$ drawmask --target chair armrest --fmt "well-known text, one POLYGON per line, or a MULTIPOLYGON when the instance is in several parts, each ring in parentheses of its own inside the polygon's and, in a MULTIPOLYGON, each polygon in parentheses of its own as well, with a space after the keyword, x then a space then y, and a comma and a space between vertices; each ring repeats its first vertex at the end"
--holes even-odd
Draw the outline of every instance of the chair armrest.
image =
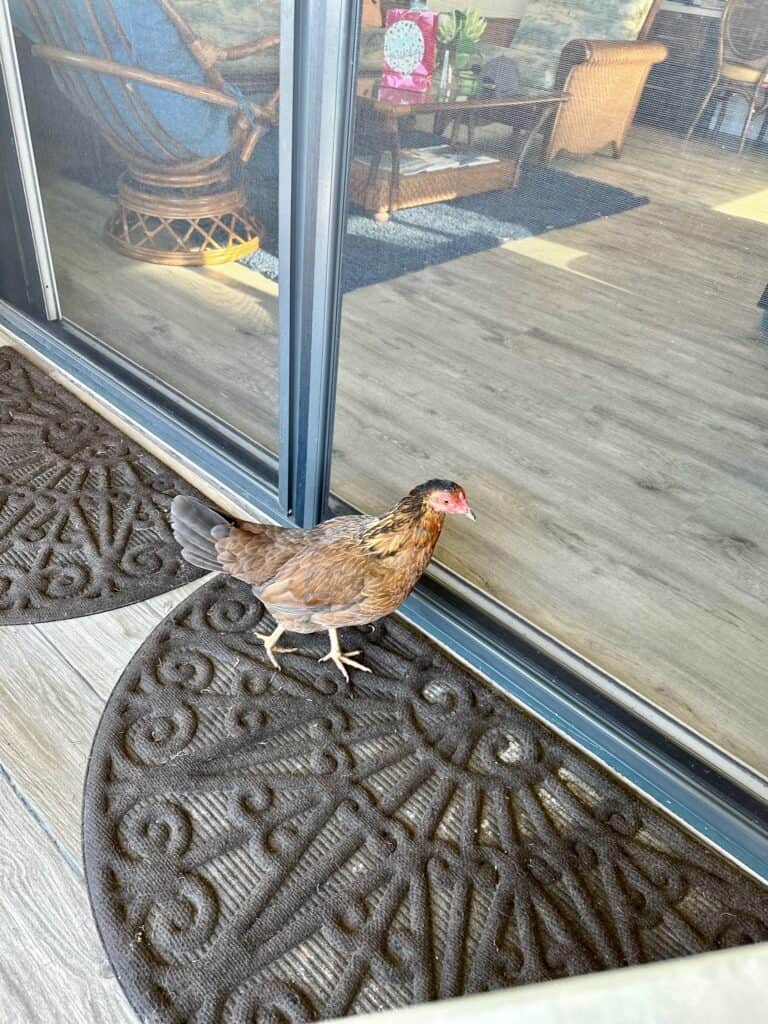
POLYGON ((569 41, 561 52, 558 74, 558 80, 566 75, 572 66, 583 64, 595 65, 638 64, 653 65, 664 61, 668 56, 668 48, 662 44, 654 41, 617 41, 577 39, 569 41))
MULTIPOLYGON (((33 55, 49 62, 87 71, 114 76, 129 82, 134 81, 231 109, 241 109, 241 101, 222 90, 208 85, 199 85, 152 72, 132 65, 125 65, 112 61, 58 48, 34 44, 31 49, 33 55)), ((271 125, 274 121, 273 97, 265 107, 250 101, 249 105, 255 118, 271 125)))

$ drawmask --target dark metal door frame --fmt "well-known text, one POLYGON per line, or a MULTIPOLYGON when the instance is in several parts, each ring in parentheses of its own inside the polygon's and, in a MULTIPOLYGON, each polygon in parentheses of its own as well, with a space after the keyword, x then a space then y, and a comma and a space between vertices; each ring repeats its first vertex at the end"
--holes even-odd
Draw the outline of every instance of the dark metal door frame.
MULTIPOLYGON (((0 323, 230 492, 254 504, 278 522, 311 525, 327 512, 339 343, 340 286, 347 169, 354 111, 354 80, 359 0, 282 0, 280 156, 280 472, 272 456, 67 321, 48 325, 40 321, 41 304, 30 303, 26 314, 0 302, 0 323)), ((500 616, 487 611, 491 601, 437 566, 405 604, 403 614, 552 727, 575 742, 760 877, 768 880, 768 809, 757 776, 752 782, 735 760, 731 772, 721 751, 718 771, 706 756, 706 741, 694 752, 683 733, 652 725, 613 693, 599 689, 523 638, 500 616)), ((0 161, 28 185, 35 172, 5 146, 0 161)), ((27 269, 33 285, 44 286, 39 261, 27 269)), ((34 207, 34 187, 15 199, 34 207)), ((0 0, 0 13, 7 15, 6 0, 0 0)))
POLYGON ((340 270, 346 215, 347 178, 352 130, 360 0, 282 0, 282 24, 291 28, 281 34, 281 83, 291 82, 291 88, 281 87, 280 136, 280 497, 282 511, 299 526, 314 526, 325 514, 329 489, 338 359, 341 301, 340 270))

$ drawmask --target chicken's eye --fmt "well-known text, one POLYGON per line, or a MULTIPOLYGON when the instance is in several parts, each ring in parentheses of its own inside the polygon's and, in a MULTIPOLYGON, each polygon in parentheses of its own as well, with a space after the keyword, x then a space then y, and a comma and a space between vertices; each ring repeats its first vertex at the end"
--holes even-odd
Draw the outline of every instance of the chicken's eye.
POLYGON ((449 500, 447 498, 445 499, 444 500, 444 504, 449 504, 449 500))

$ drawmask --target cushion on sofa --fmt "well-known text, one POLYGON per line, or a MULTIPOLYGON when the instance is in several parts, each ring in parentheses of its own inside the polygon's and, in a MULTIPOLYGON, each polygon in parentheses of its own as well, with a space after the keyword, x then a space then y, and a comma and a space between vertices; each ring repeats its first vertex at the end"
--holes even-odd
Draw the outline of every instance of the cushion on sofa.
POLYGON ((229 46, 252 41, 262 36, 280 32, 280 0, 174 0, 174 7, 197 34, 222 46, 229 46))
POLYGON ((636 40, 655 0, 530 0, 508 52, 517 61, 522 85, 531 88, 551 89, 554 85, 560 52, 569 41, 577 38, 626 41, 636 40))
MULTIPOLYGON (((229 46, 251 41, 265 35, 280 32, 280 0, 175 0, 174 5, 193 31, 202 37, 223 46, 229 46)), ((365 71, 378 71, 382 66, 384 43, 384 29, 380 27, 366 27, 361 28, 359 67, 365 71)), ((276 48, 228 65, 241 73, 263 71, 277 71, 279 66, 279 54, 276 48)))

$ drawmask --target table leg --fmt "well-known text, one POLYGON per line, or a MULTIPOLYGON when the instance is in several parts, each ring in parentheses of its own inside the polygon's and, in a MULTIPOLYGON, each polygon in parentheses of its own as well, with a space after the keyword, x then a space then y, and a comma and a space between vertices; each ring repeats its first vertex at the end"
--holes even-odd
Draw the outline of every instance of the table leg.
POLYGON ((534 115, 528 128, 528 134, 517 158, 513 179, 510 187, 516 187, 519 183, 523 167, 525 160, 534 140, 539 134, 546 124, 549 117, 554 115, 554 110, 545 106, 537 116, 534 115))
POLYGON ((389 199, 389 214, 393 212, 399 204, 400 182, 400 144, 397 118, 389 118, 387 122, 387 130, 391 155, 391 169, 389 199))
POLYGON ((374 205, 370 200, 371 194, 378 196, 377 180, 383 152, 386 147, 386 137, 383 127, 379 121, 376 130, 372 133, 373 137, 370 160, 364 199, 364 204, 365 208, 369 209, 374 205))
POLYGON ((463 118, 462 113, 456 113, 456 114, 453 120, 450 139, 451 146, 456 147, 459 132, 463 118))

